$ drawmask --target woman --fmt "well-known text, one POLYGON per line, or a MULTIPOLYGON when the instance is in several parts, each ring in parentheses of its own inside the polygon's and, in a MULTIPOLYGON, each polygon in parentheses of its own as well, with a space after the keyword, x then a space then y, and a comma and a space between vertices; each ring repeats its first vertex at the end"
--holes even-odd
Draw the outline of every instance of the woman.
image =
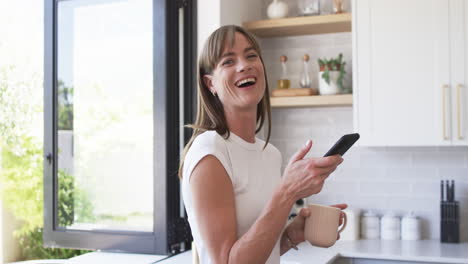
MULTIPOLYGON (((302 210, 292 223, 286 226, 288 216, 295 201, 320 192, 325 180, 343 160, 339 155, 322 158, 303 158, 312 147, 310 139, 292 158, 281 176, 281 154, 273 145, 269 144, 271 115, 265 69, 258 44, 252 36, 240 27, 234 26, 224 26, 213 32, 206 42, 199 59, 199 106, 193 135, 185 149, 180 168, 179 175, 182 179, 182 187, 183 197, 196 246, 198 250, 201 263, 280 263, 280 256, 304 240, 304 220, 310 212, 302 210), (255 137, 266 120, 268 124, 266 143, 255 137)), ((346 205, 335 205, 343 210, 346 205)))

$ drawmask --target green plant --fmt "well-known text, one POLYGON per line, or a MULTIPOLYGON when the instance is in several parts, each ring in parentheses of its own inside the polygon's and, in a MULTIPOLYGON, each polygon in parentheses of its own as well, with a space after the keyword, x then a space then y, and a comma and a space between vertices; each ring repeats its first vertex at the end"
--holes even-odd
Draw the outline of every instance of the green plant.
POLYGON ((58 80, 58 129, 63 130, 73 130, 73 95, 74 91, 73 87, 69 87, 65 86, 65 84, 62 80, 58 80))
MULTIPOLYGON (((22 139, 24 152, 25 153, 17 154, 7 147, 2 148, 2 160, 1 165, 2 169, 0 176, 3 184, 2 195, 6 205, 22 223, 22 227, 14 232, 19 241, 22 253, 24 259, 67 258, 82 254, 89 251, 55 248, 44 248, 42 243, 43 223, 43 169, 42 146, 31 137, 22 139)), ((58 217, 60 226, 69 226, 73 224, 77 215, 81 215, 82 220, 93 220, 92 206, 85 192, 76 186, 75 178, 71 175, 59 169, 58 174, 59 189, 58 190, 59 201, 58 206, 58 217)))
POLYGON ((326 58, 322 59, 318 59, 319 69, 320 67, 320 72, 323 72, 321 76, 325 80, 327 84, 330 84, 330 71, 339 71, 339 76, 337 80, 338 87, 343 90, 343 83, 344 77, 346 73, 345 68, 346 63, 343 59, 343 57, 342 53, 340 53, 337 58, 332 58, 327 60, 326 58))
MULTIPOLYGON (((33 120, 42 120, 43 110, 41 93, 43 80, 41 75, 32 73, 28 74, 24 69, 14 66, 0 67, 0 166, 1 195, 5 206, 22 225, 13 233, 19 242, 23 259, 66 258, 82 254, 87 251, 56 248, 44 248, 42 243, 43 221, 43 163, 42 122, 36 124, 33 120)), ((74 177, 59 169, 58 173, 59 181, 59 201, 58 205, 59 225, 65 226, 70 225, 76 220, 86 221, 86 219, 93 219, 93 209, 86 193, 77 187, 74 177)), ((70 98, 67 94, 66 101, 67 107, 62 112, 68 114, 72 106, 70 98)), ((73 90, 69 87, 68 94, 72 94, 73 90)), ((62 125, 69 128, 70 124, 62 125)))
POLYGON ((45 248, 42 246, 43 242, 43 228, 38 228, 33 230, 30 230, 23 235, 19 237, 19 242, 21 249, 23 258, 26 260, 39 259, 66 259, 89 252, 85 250, 79 250, 63 248, 45 248))

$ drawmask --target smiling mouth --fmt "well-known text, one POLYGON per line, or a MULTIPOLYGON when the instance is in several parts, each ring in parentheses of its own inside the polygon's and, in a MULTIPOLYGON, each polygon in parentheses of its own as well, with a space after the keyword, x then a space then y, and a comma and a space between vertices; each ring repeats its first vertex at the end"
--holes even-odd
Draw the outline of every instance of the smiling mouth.
POLYGON ((247 78, 242 80, 241 80, 236 83, 235 85, 240 88, 244 88, 254 85, 256 82, 256 78, 247 78))

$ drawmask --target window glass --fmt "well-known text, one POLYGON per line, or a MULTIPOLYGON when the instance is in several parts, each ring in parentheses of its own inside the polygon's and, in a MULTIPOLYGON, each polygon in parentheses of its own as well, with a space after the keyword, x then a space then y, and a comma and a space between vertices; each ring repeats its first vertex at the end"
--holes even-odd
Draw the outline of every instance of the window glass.
POLYGON ((152 0, 142 0, 106 1, 100 0, 80 0, 58 2, 57 41, 57 82, 58 93, 56 113, 57 126, 58 172, 58 224, 60 228, 83 230, 102 229, 106 230, 153 231, 153 84, 152 0))

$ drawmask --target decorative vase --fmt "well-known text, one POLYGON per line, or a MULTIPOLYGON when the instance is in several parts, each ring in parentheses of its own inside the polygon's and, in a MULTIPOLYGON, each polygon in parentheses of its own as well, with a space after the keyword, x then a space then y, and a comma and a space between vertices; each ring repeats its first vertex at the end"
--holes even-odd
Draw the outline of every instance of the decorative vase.
POLYGON ((319 85, 319 93, 322 95, 326 95, 337 94, 341 91, 340 90, 338 83, 338 79, 340 74, 340 71, 329 71, 330 81, 329 85, 321 75, 325 72, 320 72, 318 73, 319 85))
POLYGON ((283 18, 287 16, 288 14, 289 9, 287 4, 285 2, 278 0, 273 0, 271 4, 268 6, 267 11, 267 16, 271 19, 283 18))

